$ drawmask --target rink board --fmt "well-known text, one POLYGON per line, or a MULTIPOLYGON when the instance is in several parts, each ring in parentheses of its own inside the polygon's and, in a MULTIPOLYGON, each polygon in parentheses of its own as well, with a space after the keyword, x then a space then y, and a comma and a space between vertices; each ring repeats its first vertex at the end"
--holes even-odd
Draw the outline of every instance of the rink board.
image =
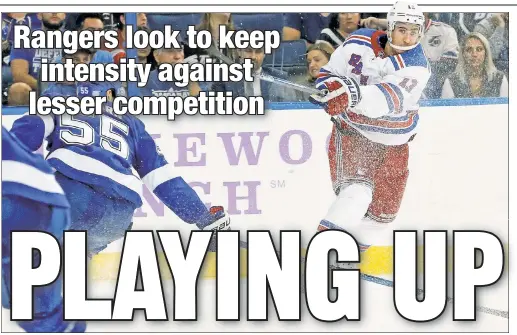
MULTIPOLYGON (((241 239, 246 240, 246 230, 269 230, 278 248, 280 230, 302 230, 302 245, 306 246, 333 200, 326 150, 332 124, 324 112, 309 104, 285 104, 274 106, 274 110, 268 110, 265 116, 181 117, 172 122, 158 116, 142 117, 148 131, 154 136, 163 153, 179 175, 189 182, 208 205, 223 205, 233 217, 233 228, 241 230, 241 239)), ((508 227, 508 102, 495 99, 479 105, 450 105, 426 103, 420 112, 419 133, 410 146, 410 174, 404 199, 397 220, 382 233, 369 236, 371 247, 362 256, 362 272, 375 275, 390 275, 392 271, 392 229, 420 230, 439 229, 448 230, 451 241, 453 229, 486 230, 493 232, 506 244, 508 227), (496 126, 488 120, 499 120, 496 126)), ((144 187, 143 192, 144 205, 135 214, 133 229, 142 230, 158 229, 181 230, 186 241, 192 228, 181 221, 144 187)), ((118 241, 93 259, 89 272, 90 278, 99 279, 116 279, 122 243, 118 241)), ((212 279, 215 274, 215 254, 209 253, 204 261, 204 277, 212 279)), ((3 124, 8 128, 19 115, 13 110, 3 108, 3 124)), ((245 250, 241 250, 241 269, 245 270, 245 250)), ((170 277, 170 272, 162 272, 165 277, 170 277)))

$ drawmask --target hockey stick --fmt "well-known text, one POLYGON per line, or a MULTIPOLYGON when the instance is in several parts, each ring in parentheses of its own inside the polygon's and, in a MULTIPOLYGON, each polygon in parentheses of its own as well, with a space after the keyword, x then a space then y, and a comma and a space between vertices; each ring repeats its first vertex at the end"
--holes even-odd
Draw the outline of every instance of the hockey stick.
MULTIPOLYGON (((328 90, 320 90, 300 84, 292 82, 288 80, 280 78, 265 74, 262 71, 258 76, 260 79, 269 82, 274 83, 280 86, 287 87, 299 91, 322 97, 326 96, 330 94, 333 96, 337 96, 343 93, 345 89, 339 89, 330 93, 328 90)), ((223 54, 216 46, 212 44, 206 51, 209 55, 214 57, 218 59, 224 63, 230 65, 235 63, 231 58, 223 54)), ((337 117, 338 116, 331 116, 331 120, 335 125, 338 130, 344 135, 354 135, 355 132, 343 129, 337 117)))
MULTIPOLYGON (((386 279, 366 274, 360 272, 360 278, 363 280, 384 286, 389 287, 393 287, 393 281, 386 279)), ((476 306, 476 311, 479 312, 492 315, 503 318, 509 319, 509 311, 505 311, 486 307, 480 306, 476 306)), ((243 241, 240 241, 240 247, 246 249, 248 248, 247 242, 243 241)), ((420 296, 424 294, 424 290, 417 287, 417 292, 420 296)), ((447 303, 453 304, 453 298, 447 296, 447 303)), ((334 265, 329 265, 331 269, 342 269, 334 265)), ((305 263, 305 258, 302 257, 302 263, 305 263)), ((302 286, 302 294, 304 289, 302 286)))

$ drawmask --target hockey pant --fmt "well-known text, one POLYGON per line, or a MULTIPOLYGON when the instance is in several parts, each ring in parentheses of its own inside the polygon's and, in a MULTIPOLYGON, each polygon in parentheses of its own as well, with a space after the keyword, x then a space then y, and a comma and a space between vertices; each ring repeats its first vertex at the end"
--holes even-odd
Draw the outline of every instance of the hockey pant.
POLYGON ((132 203, 124 199, 117 199, 109 197, 95 190, 90 186, 78 181, 71 179, 57 171, 55 175, 58 182, 63 189, 71 206, 71 223, 70 230, 80 230, 87 231, 87 245, 88 255, 90 258, 102 251, 111 243, 125 236, 126 230, 131 230, 133 214, 136 209, 132 203))
MULTIPOLYGON (((2 198, 2 307, 11 309, 11 231, 21 231, 25 230, 34 231, 44 231, 50 233, 62 244, 63 231, 69 228, 70 222, 70 213, 68 208, 54 207, 22 197, 5 194, 2 198)), ((63 322, 63 302, 61 294, 62 284, 62 273, 52 284, 41 287, 34 287, 33 292, 34 316, 33 321, 18 321, 18 325, 28 332, 83 332, 87 325, 83 322, 63 322)), ((35 267, 39 266, 40 260, 40 254, 35 252, 33 262, 35 267)))
POLYGON ((355 227, 359 227, 360 221, 373 223, 379 227, 385 227, 396 218, 402 201, 409 172, 408 167, 409 149, 407 144, 396 146, 389 146, 377 143, 371 141, 354 130, 343 121, 341 126, 348 131, 346 135, 341 133, 335 126, 329 143, 328 158, 333 188, 337 198, 326 217, 320 224, 319 230, 340 228, 355 231, 355 227))

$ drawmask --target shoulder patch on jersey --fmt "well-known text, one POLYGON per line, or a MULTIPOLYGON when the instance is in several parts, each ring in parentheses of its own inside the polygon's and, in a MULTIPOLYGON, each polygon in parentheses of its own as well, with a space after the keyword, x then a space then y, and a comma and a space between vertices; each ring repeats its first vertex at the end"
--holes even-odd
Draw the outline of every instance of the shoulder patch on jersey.
POLYGON ((399 70, 406 67, 422 67, 429 68, 429 63, 426 56, 421 44, 416 47, 410 50, 400 54, 389 57, 391 61, 394 66, 395 70, 399 70))

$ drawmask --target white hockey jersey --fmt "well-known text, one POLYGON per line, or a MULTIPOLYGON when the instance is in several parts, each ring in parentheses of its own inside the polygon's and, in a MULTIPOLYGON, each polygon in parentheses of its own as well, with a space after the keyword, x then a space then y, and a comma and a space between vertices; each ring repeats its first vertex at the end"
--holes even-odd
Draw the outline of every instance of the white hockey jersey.
POLYGON ((344 112, 340 116, 345 122, 372 141, 388 145, 398 145, 405 144, 415 134, 419 118, 418 113, 419 106, 418 102, 426 86, 431 74, 429 63, 421 45, 401 54, 393 56, 385 56, 384 47, 387 42, 387 36, 385 32, 371 29, 360 29, 350 35, 344 43, 333 53, 329 62, 320 70, 319 79, 323 79, 330 74, 354 78, 361 86, 362 100, 357 106, 344 112))

